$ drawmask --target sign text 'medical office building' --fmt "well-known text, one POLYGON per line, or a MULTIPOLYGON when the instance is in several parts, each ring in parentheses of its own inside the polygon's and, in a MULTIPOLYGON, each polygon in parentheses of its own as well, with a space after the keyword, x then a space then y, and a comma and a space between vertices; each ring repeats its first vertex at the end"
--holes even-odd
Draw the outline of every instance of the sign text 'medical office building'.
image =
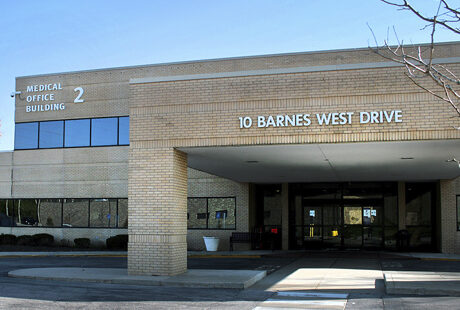
MULTIPOLYGON (((183 273, 187 268, 186 250, 203 250, 203 236, 220 237, 219 249, 228 250, 231 233, 246 232, 258 237, 257 242, 234 244, 235 248, 276 249, 353 248, 398 250, 397 231, 408 230, 408 246, 414 250, 460 253, 459 211, 460 207, 460 168, 451 159, 460 157, 460 135, 458 117, 452 108, 416 86, 404 76, 402 68, 365 49, 344 50, 233 58, 18 77, 16 81, 15 151, 0 154, 0 232, 18 235, 51 233, 58 242, 83 237, 89 238, 96 245, 115 235, 129 233, 128 268, 131 274, 170 275, 183 273)), ((460 43, 445 43, 436 45, 435 62, 447 64, 453 72, 460 73, 460 43)))

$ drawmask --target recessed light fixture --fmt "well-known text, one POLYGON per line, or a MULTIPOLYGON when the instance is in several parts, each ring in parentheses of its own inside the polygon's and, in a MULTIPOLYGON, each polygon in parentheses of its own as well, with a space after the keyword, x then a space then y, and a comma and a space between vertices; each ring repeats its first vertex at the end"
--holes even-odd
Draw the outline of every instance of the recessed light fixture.
POLYGON ((404 160, 412 160, 415 158, 413 157, 402 157, 399 159, 404 160))
POLYGON ((253 160, 248 160, 250 161, 246 161, 246 163, 252 164, 259 163, 259 161, 253 160))

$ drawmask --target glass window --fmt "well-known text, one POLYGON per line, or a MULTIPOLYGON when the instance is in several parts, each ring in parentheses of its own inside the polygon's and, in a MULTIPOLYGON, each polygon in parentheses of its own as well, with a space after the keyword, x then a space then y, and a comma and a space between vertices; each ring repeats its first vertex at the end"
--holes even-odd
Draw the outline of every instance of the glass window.
POLYGON ((128 226, 128 199, 118 199, 118 227, 121 228, 127 228, 128 226))
POLYGON ((14 206, 15 226, 39 226, 38 215, 38 204, 39 200, 29 199, 22 199, 18 200, 14 200, 14 206))
POLYGON ((235 198, 208 198, 208 211, 209 217, 208 228, 213 229, 236 229, 235 220, 235 198))
POLYGON ((91 146, 117 145, 118 123, 118 118, 102 118, 98 119, 91 119, 91 146))
POLYGON ((13 200, 4 199, 0 199, 0 227, 9 227, 13 226, 13 219, 14 221, 13 212, 13 200))
POLYGON ((40 122, 39 139, 39 148, 52 148, 63 147, 63 137, 64 121, 49 121, 47 122, 40 122))
POLYGON ((188 198, 188 212, 190 215, 188 221, 188 228, 196 228, 207 229, 207 198, 188 198), (206 216, 198 216, 203 213, 206 216))
POLYGON ((460 196, 457 196, 457 230, 460 231, 460 196))
POLYGON ((117 215, 117 199, 90 199, 90 227, 116 227, 117 221, 116 215, 117 215))
POLYGON ((40 225, 50 227, 60 227, 62 224, 62 204, 61 199, 40 199, 39 203, 39 207, 38 216, 40 225))
POLYGON ((119 145, 129 145, 129 117, 120 117, 119 120, 119 145))
POLYGON ((38 121, 33 123, 19 123, 15 124, 15 149, 31 149, 38 148, 38 121))
POLYGON ((431 225, 431 218, 433 202, 433 199, 435 191, 435 187, 434 183, 406 183, 406 226, 423 225, 431 225))
POLYGON ((88 227, 88 208, 89 204, 87 199, 64 199, 63 208, 63 227, 88 227))
POLYGON ((69 147, 90 146, 90 119, 81 119, 79 120, 65 120, 65 147, 69 147))

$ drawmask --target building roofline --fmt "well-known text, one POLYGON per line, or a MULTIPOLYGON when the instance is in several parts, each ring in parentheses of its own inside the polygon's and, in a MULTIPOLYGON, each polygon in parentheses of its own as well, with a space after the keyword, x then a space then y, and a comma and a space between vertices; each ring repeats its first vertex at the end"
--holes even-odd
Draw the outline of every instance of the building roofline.
MULTIPOLYGON (((21 76, 17 76, 16 79, 25 78, 40 77, 56 75, 64 75, 80 73, 101 72, 111 70, 121 70, 141 68, 156 67, 175 65, 210 62, 221 61, 252 59, 271 57, 293 56, 300 55, 304 55, 328 53, 333 53, 348 52, 369 50, 369 47, 362 47, 358 48, 350 48, 326 50, 310 51, 286 53, 269 54, 265 54, 245 56, 226 57, 220 58, 214 58, 198 60, 192 60, 151 64, 127 66, 115 67, 110 67, 104 68, 83 70, 51 73, 21 76)), ((448 42, 444 42, 434 43, 437 45, 451 45, 460 44, 460 41, 450 41, 448 42)), ((414 44, 418 46, 429 46, 431 43, 424 43, 422 44, 414 44)))

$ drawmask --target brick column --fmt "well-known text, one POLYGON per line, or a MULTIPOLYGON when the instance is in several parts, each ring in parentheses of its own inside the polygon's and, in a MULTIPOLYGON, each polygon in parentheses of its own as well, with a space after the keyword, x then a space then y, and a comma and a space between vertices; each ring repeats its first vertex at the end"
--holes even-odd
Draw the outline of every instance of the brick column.
POLYGON ((456 251, 455 247, 456 231, 456 204, 455 185, 454 181, 450 180, 441 180, 440 183, 441 220, 440 219, 441 229, 441 253, 455 253, 456 251))
POLYGON ((177 275, 187 271, 187 246, 186 242, 187 226, 187 155, 172 148, 144 148, 134 144, 130 147, 129 170, 129 185, 128 189, 129 207, 128 212, 129 216, 128 227, 129 236, 128 253, 128 273, 132 275, 177 275))

